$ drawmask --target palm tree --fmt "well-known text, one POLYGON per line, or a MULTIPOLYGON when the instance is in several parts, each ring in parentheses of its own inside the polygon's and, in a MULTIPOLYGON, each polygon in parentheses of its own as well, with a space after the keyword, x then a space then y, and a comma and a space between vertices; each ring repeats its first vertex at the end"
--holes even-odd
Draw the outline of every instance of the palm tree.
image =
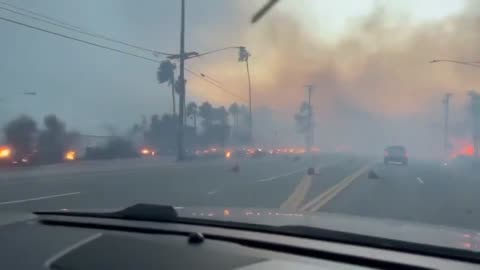
POLYGON ((186 108, 186 113, 187 117, 192 118, 193 118, 194 125, 194 129, 196 133, 197 127, 197 119, 198 107, 196 103, 194 102, 189 102, 186 108))
POLYGON ((213 109, 212 105, 208 102, 204 102, 198 109, 198 115, 203 119, 202 126, 203 124, 203 128, 207 129, 210 127, 213 120, 213 109))
POLYGON ((157 71, 157 79, 160 84, 166 83, 167 81, 169 86, 170 85, 172 89, 172 93, 173 115, 176 115, 176 111, 175 90, 175 84, 176 86, 175 80, 174 73, 176 66, 175 64, 168 60, 166 60, 161 62, 159 67, 157 71))
POLYGON ((225 108, 224 106, 217 107, 219 108, 214 109, 214 116, 215 120, 216 120, 222 125, 227 126, 228 124, 228 112, 225 108))
POLYGON ((238 127, 238 117, 240 110, 240 109, 237 103, 235 102, 230 105, 228 110, 231 115, 232 115, 233 119, 233 127, 235 131, 238 127))

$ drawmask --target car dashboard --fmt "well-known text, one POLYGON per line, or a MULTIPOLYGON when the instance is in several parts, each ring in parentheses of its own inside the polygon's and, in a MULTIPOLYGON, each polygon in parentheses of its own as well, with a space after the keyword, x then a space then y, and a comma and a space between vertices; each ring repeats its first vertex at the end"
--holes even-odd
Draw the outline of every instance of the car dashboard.
POLYGON ((163 222, 156 222, 48 215, 37 217, 0 226, 0 269, 86 269, 90 270, 105 269, 266 269, 446 269, 479 269, 480 265, 476 263, 376 248, 269 233, 209 226, 163 222))

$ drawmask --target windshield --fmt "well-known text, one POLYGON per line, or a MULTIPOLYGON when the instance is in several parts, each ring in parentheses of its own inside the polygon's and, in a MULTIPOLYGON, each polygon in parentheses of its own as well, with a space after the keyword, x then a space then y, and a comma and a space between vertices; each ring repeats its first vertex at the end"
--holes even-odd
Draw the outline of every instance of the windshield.
POLYGON ((420 241, 418 228, 422 228, 422 238, 436 239, 436 244, 477 251, 480 228, 480 92, 474 89, 480 85, 478 22, 480 7, 477 2, 464 0, 434 1, 281 0, 233 1, 204 0, 84 1, 0 1, 1 60, 0 123, 0 212, 66 209, 119 209, 139 203, 184 207, 183 214, 196 218, 231 219, 252 224, 265 224, 281 216, 283 225, 338 228, 355 233, 420 241), (391 235, 378 226, 390 224, 412 224, 391 235), (203 211, 185 210, 189 207, 202 207, 203 211))

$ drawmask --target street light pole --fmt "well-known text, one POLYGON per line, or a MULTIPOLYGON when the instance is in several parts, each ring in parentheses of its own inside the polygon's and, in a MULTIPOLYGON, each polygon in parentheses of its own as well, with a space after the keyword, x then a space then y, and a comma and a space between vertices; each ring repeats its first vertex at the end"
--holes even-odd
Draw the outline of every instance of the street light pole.
MULTIPOLYGON (((472 106, 473 128, 473 135, 474 153, 475 158, 480 155, 480 95, 473 90, 469 92, 471 98, 472 106)), ((430 61, 430 63, 447 62, 475 67, 480 68, 480 62, 476 61, 461 61, 449 59, 437 59, 430 61)))
POLYGON ((250 74, 248 57, 247 56, 245 63, 246 61, 246 67, 248 79, 249 95, 249 136, 250 142, 253 146, 253 126, 252 107, 252 96, 251 81, 250 74))
POLYGON ((179 75, 179 84, 178 82, 179 90, 179 112, 177 124, 177 160, 181 161, 184 160, 184 115, 186 87, 185 86, 184 66, 185 58, 185 0, 181 0, 181 18, 180 41, 180 52, 179 56, 180 60, 179 75))
POLYGON ((239 62, 245 62, 246 64, 246 69, 248 78, 248 82, 249 102, 249 122, 249 136, 250 144, 254 145, 253 144, 253 126, 252 105, 252 94, 251 81, 249 65, 249 57, 251 56, 249 52, 247 51, 245 47, 241 46, 242 47, 238 47, 239 51, 239 62))

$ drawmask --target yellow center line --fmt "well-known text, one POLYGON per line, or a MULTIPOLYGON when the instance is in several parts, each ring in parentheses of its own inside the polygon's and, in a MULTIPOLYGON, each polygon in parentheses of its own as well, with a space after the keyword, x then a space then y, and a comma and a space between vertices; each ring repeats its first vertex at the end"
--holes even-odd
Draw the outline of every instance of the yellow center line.
MULTIPOLYGON (((307 195, 312 183, 313 176, 307 175, 300 180, 292 194, 281 204, 280 209, 287 210, 291 210, 295 211, 299 209, 301 205, 304 201, 307 195)), ((334 162, 320 165, 319 168, 320 170, 327 167, 333 166, 342 162, 345 162, 345 160, 339 160, 334 162)), ((311 205, 308 204, 306 205, 310 207, 318 201, 314 200, 316 201, 310 202, 311 205)))
POLYGON ((299 210, 304 211, 313 211, 311 212, 317 211, 326 204, 343 190, 349 186, 352 182, 358 178, 363 174, 370 168, 371 164, 368 164, 361 168, 351 175, 348 176, 330 188, 302 206, 299 210))
POLYGON ((285 210, 296 210, 304 200, 307 193, 311 185, 312 181, 312 177, 311 175, 307 175, 303 177, 303 178, 300 182, 296 187, 294 191, 289 197, 280 207, 280 209, 285 210))
MULTIPOLYGON (((306 196, 310 188, 312 181, 312 175, 306 175, 300 181, 296 187, 293 193, 289 196, 287 200, 281 204, 280 209, 287 210, 292 210, 294 211, 298 209, 305 199, 306 196)), ((321 164, 318 169, 320 170, 327 167, 335 165, 343 161, 336 161, 329 163, 321 164)))

